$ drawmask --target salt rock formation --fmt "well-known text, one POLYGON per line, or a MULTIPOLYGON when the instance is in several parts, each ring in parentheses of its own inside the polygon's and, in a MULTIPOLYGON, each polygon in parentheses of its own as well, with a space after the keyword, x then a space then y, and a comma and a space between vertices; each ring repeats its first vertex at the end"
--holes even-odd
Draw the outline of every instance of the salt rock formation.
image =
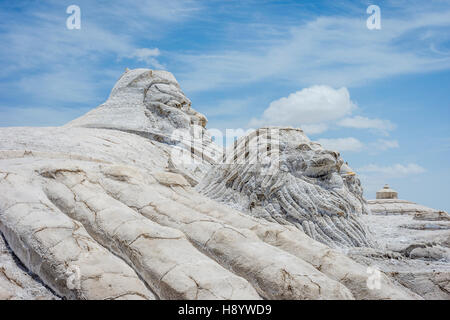
MULTIPOLYGON (((450 217, 447 212, 433 209, 409 201, 397 199, 397 192, 391 189, 389 189, 387 185, 377 193, 377 199, 367 201, 372 212, 371 220, 378 220, 373 222, 374 228, 386 228, 390 229, 382 237, 379 242, 386 245, 389 249, 404 253, 411 258, 415 258, 433 260, 444 260, 450 263, 450 217), (402 241, 389 241, 393 236, 404 240, 402 241), (389 223, 383 223, 380 221, 389 221, 389 223)), ((378 235, 383 234, 379 229, 378 235)))
POLYGON ((206 117, 191 108, 191 102, 184 94, 174 76, 170 72, 144 69, 127 70, 117 82, 106 102, 80 118, 68 123, 65 127, 102 128, 132 133, 182 149, 177 152, 172 151, 170 165, 174 172, 184 175, 194 186, 206 169, 204 163, 214 163, 217 157, 221 155, 221 150, 215 145, 205 128, 207 121, 206 117), (184 159, 186 156, 192 160, 184 159))
POLYGON ((369 252, 362 248, 354 248, 349 255, 358 262, 369 266, 376 265, 380 269, 393 277, 402 284, 427 299, 450 299, 450 221, 441 219, 432 214, 429 219, 426 215, 421 215, 418 220, 417 215, 405 214, 386 215, 382 213, 362 216, 362 221, 370 227, 375 240, 378 244, 378 252, 369 252))
POLYGON ((430 208, 410 201, 398 199, 377 199, 375 200, 368 200, 368 205, 372 213, 379 215, 403 215, 401 214, 423 216, 427 215, 439 217, 441 216, 443 220, 448 214, 443 211, 430 208))
POLYGON ((355 260, 367 265, 378 265, 382 270, 391 275, 401 283, 427 299, 450 299, 450 216, 446 212, 433 209, 404 200, 397 199, 398 193, 387 186, 376 193, 378 199, 367 201, 373 214, 363 216, 362 220, 371 227, 375 239, 378 244, 379 254, 361 251, 350 254, 355 260), (387 252, 391 258, 386 259, 387 252))
POLYGON ((420 205, 413 202, 398 199, 398 192, 392 189, 386 184, 383 188, 376 193, 376 200, 368 200, 368 204, 370 209, 373 214, 382 215, 400 215, 404 214, 409 215, 416 215, 418 219, 424 219, 426 220, 430 218, 436 220, 448 220, 448 214, 443 211, 437 210, 420 205))
POLYGON ((213 166, 197 187, 198 191, 217 201, 223 202, 251 215, 262 218, 285 225, 293 225, 314 239, 333 247, 370 247, 374 245, 368 230, 360 221, 360 215, 368 213, 366 202, 363 198, 361 184, 357 177, 345 163, 337 152, 323 149, 320 144, 310 141, 301 129, 281 128, 261 128, 238 140, 237 144, 228 153, 225 163, 220 163, 213 166))
MULTIPOLYGON (((0 274, 0 293, 3 298, 30 298, 21 292, 33 292, 32 297, 76 299, 385 299, 417 299, 421 298, 383 273, 379 276, 380 289, 369 289, 367 268, 340 252, 308 236, 298 227, 255 217, 202 195, 193 188, 214 163, 214 152, 218 149, 209 138, 204 128, 206 119, 192 110, 171 73, 139 69, 126 72, 117 83, 106 103, 64 127, 54 128, 0 128, 0 232, 6 241, 8 250, 2 250, 1 270, 5 269, 6 278, 0 274), (10 270, 19 270, 20 265, 24 274, 12 278, 10 270), (19 277, 29 277, 16 288, 13 282, 19 277), (195 161, 185 164, 186 150, 195 161), (194 135, 199 126, 203 137, 194 135)), ((300 177, 305 180, 310 179, 303 192, 312 192, 314 183, 324 185, 332 199, 324 209, 314 202, 316 209, 333 214, 336 207, 342 206, 344 220, 334 218, 336 230, 348 225, 357 236, 342 237, 348 244, 369 241, 353 212, 361 213, 365 210, 358 182, 347 182, 337 172, 338 157, 318 151, 317 161, 308 161, 310 178, 300 177)), ((294 165, 294 153, 285 149, 285 165, 294 165)), ((280 172, 280 182, 297 178, 288 168, 289 173, 280 172)), ((321 201, 312 196, 310 201, 321 201)))
POLYGON ((58 299, 43 283, 29 275, 29 274, 20 262, 15 257, 7 245, 2 236, 0 236, 0 300, 19 300, 23 299, 30 300, 49 300, 58 299))

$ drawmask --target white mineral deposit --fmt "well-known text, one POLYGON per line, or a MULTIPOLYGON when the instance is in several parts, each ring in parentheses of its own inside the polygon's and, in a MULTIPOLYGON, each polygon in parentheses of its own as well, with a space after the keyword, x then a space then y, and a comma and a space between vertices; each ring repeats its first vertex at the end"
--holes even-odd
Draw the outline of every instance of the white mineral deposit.
POLYGON ((263 127, 242 137, 224 153, 208 134, 206 116, 195 111, 171 72, 145 69, 126 70, 117 82, 106 102, 83 116, 61 127, 34 127, 0 128, 0 299, 339 299, 448 299, 450 290, 449 217, 447 213, 431 209, 397 198, 397 193, 388 188, 381 190, 376 200, 366 201, 358 175, 346 164, 338 152, 327 150, 309 139, 301 129, 278 127, 263 127), (370 288, 368 268, 375 265, 380 269, 379 289, 370 288))

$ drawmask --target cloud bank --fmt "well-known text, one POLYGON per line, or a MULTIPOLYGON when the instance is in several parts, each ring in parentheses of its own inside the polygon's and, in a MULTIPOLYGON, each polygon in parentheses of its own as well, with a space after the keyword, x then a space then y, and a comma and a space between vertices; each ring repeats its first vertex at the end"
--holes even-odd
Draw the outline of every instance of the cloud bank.
POLYGON ((256 127, 267 125, 287 126, 300 127, 304 124, 320 124, 340 118, 351 113, 357 107, 350 99, 350 94, 346 88, 334 89, 328 86, 312 86, 293 93, 286 97, 281 98, 272 102, 260 118, 253 118, 248 125, 256 127))
POLYGON ((347 137, 349 138, 326 139, 325 138, 319 139, 316 141, 319 143, 326 149, 335 150, 340 152, 343 151, 350 151, 357 152, 361 151, 364 147, 363 143, 357 139, 352 137, 347 137))
POLYGON ((368 174, 380 175, 380 174, 386 177, 392 178, 407 177, 407 176, 420 174, 426 172, 424 168, 417 164, 413 163, 410 163, 406 165, 399 164, 395 164, 390 166, 381 166, 373 164, 370 164, 360 168, 357 171, 368 174))

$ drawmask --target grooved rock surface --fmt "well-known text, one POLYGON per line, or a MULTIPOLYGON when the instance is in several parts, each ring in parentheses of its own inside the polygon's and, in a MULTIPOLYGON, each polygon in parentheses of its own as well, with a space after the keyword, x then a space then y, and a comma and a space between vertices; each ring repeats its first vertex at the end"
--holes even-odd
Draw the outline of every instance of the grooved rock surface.
POLYGON ((0 236, 0 300, 18 300, 25 299, 29 300, 33 299, 38 300, 49 300, 58 299, 39 279, 33 278, 27 271, 14 255, 2 236, 0 236))
POLYGON ((0 259, 0 299, 54 298, 73 299, 415 299, 422 298, 393 279, 391 275, 380 273, 377 278, 379 289, 369 287, 370 275, 364 261, 357 263, 343 252, 329 247, 372 246, 372 238, 360 218, 366 208, 359 182, 338 155, 310 142, 300 131, 282 129, 281 166, 267 176, 275 181, 260 181, 245 168, 217 167, 218 176, 238 175, 240 180, 228 180, 218 200, 206 188, 207 178, 214 188, 222 187, 210 171, 215 166, 219 149, 210 139, 205 129, 206 119, 193 110, 172 75, 166 72, 139 69, 126 72, 115 86, 107 102, 66 126, 57 128, 0 128, 0 232, 4 238, 0 259), (299 197, 304 194, 305 204, 299 197))
POLYGON ((320 144, 310 141, 301 129, 277 128, 261 128, 240 139, 234 148, 229 151, 226 162, 213 165, 196 189, 201 193, 215 200, 226 203, 253 216, 259 217, 282 224, 295 226, 312 238, 333 247, 357 247, 374 245, 369 231, 360 221, 360 215, 368 213, 366 202, 362 196, 362 189, 359 180, 336 152, 323 149, 320 144), (264 158, 269 159, 265 165, 264 162, 264 158))
POLYGON ((68 123, 66 127, 102 128, 122 131, 136 134, 151 140, 164 143, 172 147, 170 154, 172 158, 169 164, 172 170, 185 176, 191 184, 195 185, 208 168, 207 164, 213 163, 220 154, 221 150, 213 142, 205 128, 207 121, 206 117, 191 108, 191 102, 184 94, 174 76, 170 72, 144 69, 126 70, 112 90, 108 100, 103 104, 83 116, 68 123))
POLYGON ((368 201, 372 214, 363 217, 364 222, 371 227, 382 254, 376 254, 365 252, 361 252, 350 254, 355 260, 368 265, 376 265, 405 286, 427 299, 450 299, 449 285, 450 281, 450 216, 445 212, 425 207, 408 201, 395 199, 378 199, 368 201), (389 251, 393 257, 389 259, 382 255, 389 251))

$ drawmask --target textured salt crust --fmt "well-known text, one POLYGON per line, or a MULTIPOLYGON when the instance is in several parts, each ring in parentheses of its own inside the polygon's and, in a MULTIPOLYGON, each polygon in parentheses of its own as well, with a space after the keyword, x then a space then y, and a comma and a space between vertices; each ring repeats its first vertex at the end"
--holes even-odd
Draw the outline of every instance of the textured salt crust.
POLYGON ((369 200, 368 203, 370 209, 372 213, 377 214, 385 215, 408 214, 431 214, 429 213, 439 214, 440 212, 445 215, 445 212, 423 206, 409 201, 397 199, 378 199, 376 200, 369 200))
POLYGON ((0 300, 51 300, 59 298, 55 295, 39 281, 30 275, 13 254, 7 245, 2 236, 0 236, 0 300))
MULTIPOLYGON (((356 262, 340 251, 332 249, 301 231, 304 221, 314 227, 321 222, 314 215, 298 224, 283 223, 286 207, 271 219, 262 219, 246 209, 237 210, 213 200, 193 189, 216 162, 215 154, 220 149, 211 142, 205 129, 206 118, 193 110, 172 75, 166 72, 138 69, 126 72, 115 86, 107 102, 66 126, 58 128, 0 128, 0 230, 11 249, 25 267, 60 297, 70 299, 362 299, 420 299, 420 297, 382 273, 380 278, 381 288, 373 291, 367 287, 368 272, 365 265, 356 262), (188 151, 196 161, 184 164, 182 151, 188 151), (72 278, 74 269, 79 271, 79 281, 73 286, 72 278)), ((333 239, 333 245, 345 244, 350 247, 370 243, 371 239, 358 217, 366 211, 359 182, 344 164, 333 170, 340 158, 310 143, 313 151, 291 150, 295 141, 287 130, 284 164, 290 165, 296 156, 317 157, 321 160, 304 171, 287 170, 278 173, 287 187, 317 190, 307 198, 319 209, 320 217, 327 214, 334 223, 329 237, 341 230, 343 242, 333 239), (343 214, 335 211, 341 204, 343 214), (329 195, 333 201, 322 202, 329 195), (345 223, 352 227, 347 232, 345 223)), ((12 297, 25 298, 17 288, 12 288, 12 297)), ((244 192, 239 207, 246 203, 249 194, 244 192)), ((37 283, 30 281, 23 289, 29 290, 37 283)), ((290 193, 277 192, 280 197, 290 193)))
POLYGON ((225 164, 214 165, 196 188, 199 192, 213 199, 230 205, 253 216, 264 218, 270 221, 295 226, 314 239, 335 248, 344 247, 373 247, 374 243, 368 230, 360 221, 360 215, 368 213, 367 205, 362 196, 362 190, 359 179, 351 172, 337 152, 325 150, 318 144, 310 141, 300 129, 278 128, 263 128, 240 139, 235 149, 229 150, 228 159, 238 155, 249 154, 246 159, 230 161, 225 164), (278 151, 270 172, 265 172, 259 160, 266 154, 268 149, 278 151), (258 139, 263 136, 273 137, 264 148, 258 147, 258 139), (255 149, 247 151, 250 145, 255 145, 255 149))

